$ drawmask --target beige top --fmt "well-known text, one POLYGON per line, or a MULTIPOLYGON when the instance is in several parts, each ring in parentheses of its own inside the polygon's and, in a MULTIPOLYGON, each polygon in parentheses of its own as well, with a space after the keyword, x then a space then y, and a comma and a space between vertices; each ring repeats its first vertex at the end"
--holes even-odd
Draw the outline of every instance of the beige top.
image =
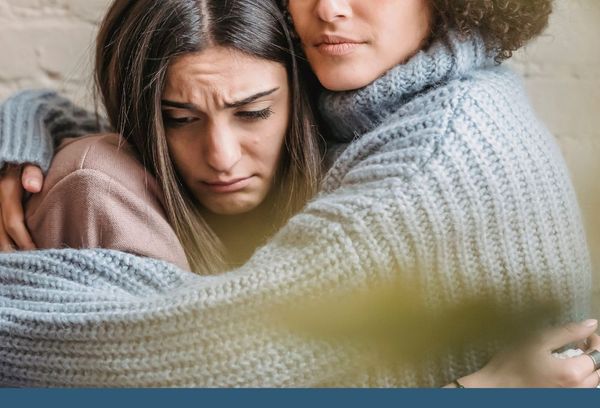
POLYGON ((26 206, 26 221, 34 241, 39 248, 102 248, 113 249, 168 261, 188 270, 190 269, 183 249, 165 214, 162 193, 156 179, 143 167, 132 147, 116 134, 104 134, 66 140, 60 145, 47 175, 42 192, 31 197, 26 206))

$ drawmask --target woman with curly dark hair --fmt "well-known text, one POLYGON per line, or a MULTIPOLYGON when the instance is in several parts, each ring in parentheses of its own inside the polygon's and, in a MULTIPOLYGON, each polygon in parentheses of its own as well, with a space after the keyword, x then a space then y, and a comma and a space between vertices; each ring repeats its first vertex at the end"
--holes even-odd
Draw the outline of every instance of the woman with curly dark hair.
MULTIPOLYGON (((533 113, 518 76, 500 64, 546 28, 552 9, 552 0, 384 0, 376 2, 357 0, 288 0, 286 6, 307 59, 325 91, 320 97, 320 111, 338 145, 338 160, 329 171, 330 189, 378 183, 388 194, 376 189, 362 192, 366 206, 384 206, 399 240, 393 250, 402 269, 419 271, 419 278, 429 290, 432 304, 451 302, 469 294, 501 295, 518 305, 542 297, 561 299, 565 313, 555 321, 581 318, 590 312, 591 268, 577 203, 568 172, 553 138, 533 113)), ((462 363, 476 360, 475 350, 461 357, 455 356, 440 364, 443 373, 463 371, 462 363)), ((590 365, 586 375, 588 384, 597 385, 600 374, 590 365)))
MULTIPOLYGON (((454 381, 454 386, 595 386, 599 379, 593 356, 580 356, 564 362, 553 357, 551 351, 592 334, 597 326, 596 320, 552 331, 514 352, 496 354, 498 345, 456 351, 431 359, 418 369, 350 367, 348 355, 336 348, 292 335, 277 336, 264 328, 263 308, 318 294, 325 287, 343 291, 409 278, 425 289, 427 308, 436 311, 474 297, 492 297, 517 310, 526 309, 535 298, 561 303, 562 311, 548 324, 579 320, 588 315, 590 268, 579 212, 566 168, 551 136, 534 116, 517 77, 499 63, 544 29, 551 7, 548 1, 320 0, 290 0, 286 6, 310 66, 325 89, 319 97, 319 107, 330 138, 330 166, 317 195, 242 267, 216 277, 188 276, 177 270, 115 252, 43 252, 4 258, 6 304, 4 329, 14 336, 6 340, 25 361, 42 361, 41 368, 21 364, 14 356, 5 364, 8 384, 280 386, 334 385, 357 386, 440 386, 454 381), (14 268, 35 268, 45 280, 13 278, 14 268), (48 286, 60 294, 44 297, 43 309, 35 302, 48 286), (60 310, 60 325, 48 318, 47 311, 60 310)), ((61 128, 56 114, 40 118, 52 129, 61 128)), ((2 193, 2 210, 16 205, 2 193)), ((14 192, 15 176, 1 181, 0 193, 10 180, 14 192)), ((26 128, 21 142, 36 140, 26 128)), ((597 336, 587 346, 600 347, 597 336)), ((197 20, 210 25, 212 18, 197 20)))

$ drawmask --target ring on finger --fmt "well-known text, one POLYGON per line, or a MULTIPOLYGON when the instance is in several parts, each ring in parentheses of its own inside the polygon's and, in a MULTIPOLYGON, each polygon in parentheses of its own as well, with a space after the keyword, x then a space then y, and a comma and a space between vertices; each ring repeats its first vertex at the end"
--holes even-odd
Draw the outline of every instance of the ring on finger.
POLYGON ((596 350, 592 350, 591 352, 586 355, 589 356, 593 362, 594 364, 594 371, 596 371, 600 370, 600 351, 596 350))

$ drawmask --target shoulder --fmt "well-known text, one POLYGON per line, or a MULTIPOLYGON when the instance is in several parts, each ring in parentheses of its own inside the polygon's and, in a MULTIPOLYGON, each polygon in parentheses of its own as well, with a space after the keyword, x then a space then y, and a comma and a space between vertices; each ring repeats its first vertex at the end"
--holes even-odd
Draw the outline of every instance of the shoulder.
POLYGON ((134 150, 123 138, 116 134, 100 134, 66 140, 60 145, 49 170, 41 192, 32 196, 28 204, 28 214, 33 214, 48 204, 48 201, 79 201, 91 199, 97 203, 106 203, 119 197, 124 203, 140 202, 160 210, 163 205, 163 195, 156 179, 145 169, 134 150))
POLYGON ((555 154, 556 147, 554 139, 546 127, 538 118, 529 100, 521 78, 518 74, 503 66, 497 66, 476 71, 469 77, 463 80, 463 92, 452 113, 444 143, 446 147, 456 144, 462 144, 464 149, 468 148, 481 149, 485 148, 484 152, 493 153, 502 150, 508 153, 527 146, 546 151, 550 154, 555 154))
POLYGON ((471 102, 493 106, 497 109, 523 110, 524 109, 530 110, 530 104, 524 86, 522 79, 519 74, 507 67, 499 65, 475 71, 461 81, 463 90, 462 95, 462 109, 471 102))
POLYGON ((100 183, 111 181, 117 182, 125 188, 135 193, 146 194, 149 188, 158 195, 158 186, 154 177, 145 169, 133 147, 120 136, 116 134, 100 134, 65 140, 59 147, 48 172, 44 190, 51 189, 65 179, 73 180, 77 178, 73 175, 81 174, 88 178, 97 178, 100 183))
POLYGON ((41 248, 56 248, 65 246, 75 248, 109 248, 165 260, 189 269, 184 251, 165 213, 163 195, 156 181, 144 168, 131 147, 115 134, 91 136, 70 140, 62 144, 48 173, 48 178, 40 194, 33 195, 26 205, 26 220, 36 244, 41 248))
POLYGON ((136 159, 136 155, 132 146, 124 139, 120 135, 112 133, 104 134, 92 134, 85 136, 74 138, 67 138, 58 146, 55 158, 60 158, 64 163, 64 167, 73 170, 87 168, 102 167, 103 162, 110 162, 123 158, 136 159))
POLYGON ((393 179, 408 181, 420 172, 437 152, 440 143, 448 132, 454 112, 459 108, 466 87, 461 83, 451 83, 432 88, 416 96, 400 106, 374 129, 351 142, 333 164, 325 181, 326 189, 336 188, 341 183, 352 184, 393 179))
MULTIPOLYGON (((538 118, 527 96, 522 80, 519 75, 502 66, 496 66, 474 72, 471 77, 462 80, 463 91, 452 112, 446 132, 441 138, 435 153, 423 171, 429 175, 436 174, 440 176, 450 174, 456 179, 461 177, 472 182, 477 182, 482 189, 491 186, 509 187, 523 194, 551 194, 537 188, 533 180, 527 183, 521 182, 532 174, 541 175, 552 184, 561 185, 566 196, 571 188, 567 169, 557 142, 545 125, 538 118)), ((455 185, 450 183, 448 188, 455 185)))
POLYGON ((508 124, 511 117, 524 115, 533 116, 533 111, 520 76, 509 68, 501 65, 494 65, 475 70, 438 86, 433 87, 399 109, 394 117, 399 123, 414 122, 413 116, 418 116, 421 120, 414 130, 435 128, 440 133, 451 130, 454 121, 470 117, 476 119, 480 116, 501 115, 508 116, 504 123, 508 124))
POLYGON ((498 145, 504 145, 505 154, 511 155, 509 145, 532 144, 544 146, 547 151, 555 150, 552 146, 553 142, 545 127, 536 119, 518 75, 503 66, 494 66, 472 72, 467 75, 429 89, 401 106, 378 127, 352 143, 333 165, 325 182, 326 189, 336 188, 341 183, 355 184, 370 181, 394 179, 409 181, 430 171, 431 166, 458 155, 462 157, 469 150, 475 157, 482 152, 494 156, 498 145))
POLYGON ((469 76, 457 81, 456 86, 460 86, 461 91, 452 113, 452 122, 471 120, 476 125, 485 126, 485 122, 498 128, 516 127, 532 129, 543 127, 536 117, 532 106, 527 95, 522 79, 519 74, 504 66, 492 66, 472 72, 469 76))

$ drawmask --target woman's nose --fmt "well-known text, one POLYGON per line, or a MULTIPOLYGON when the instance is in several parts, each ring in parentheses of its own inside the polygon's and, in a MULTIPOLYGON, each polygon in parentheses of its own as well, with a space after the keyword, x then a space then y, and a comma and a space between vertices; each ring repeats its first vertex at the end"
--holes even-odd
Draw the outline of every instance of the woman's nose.
MULTIPOLYGON (((337 21, 337 20, 350 17, 352 13, 352 8, 348 0, 317 0, 316 11, 317 14, 322 21, 330 23, 337 21)), ((360 0, 363 1, 370 1, 368 0, 360 0)))
POLYGON ((209 167, 216 172, 221 173, 231 173, 236 164, 241 160, 242 154, 242 150, 238 139, 235 134, 225 127, 216 125, 212 125, 206 138, 207 142, 205 146, 205 160, 209 167))

